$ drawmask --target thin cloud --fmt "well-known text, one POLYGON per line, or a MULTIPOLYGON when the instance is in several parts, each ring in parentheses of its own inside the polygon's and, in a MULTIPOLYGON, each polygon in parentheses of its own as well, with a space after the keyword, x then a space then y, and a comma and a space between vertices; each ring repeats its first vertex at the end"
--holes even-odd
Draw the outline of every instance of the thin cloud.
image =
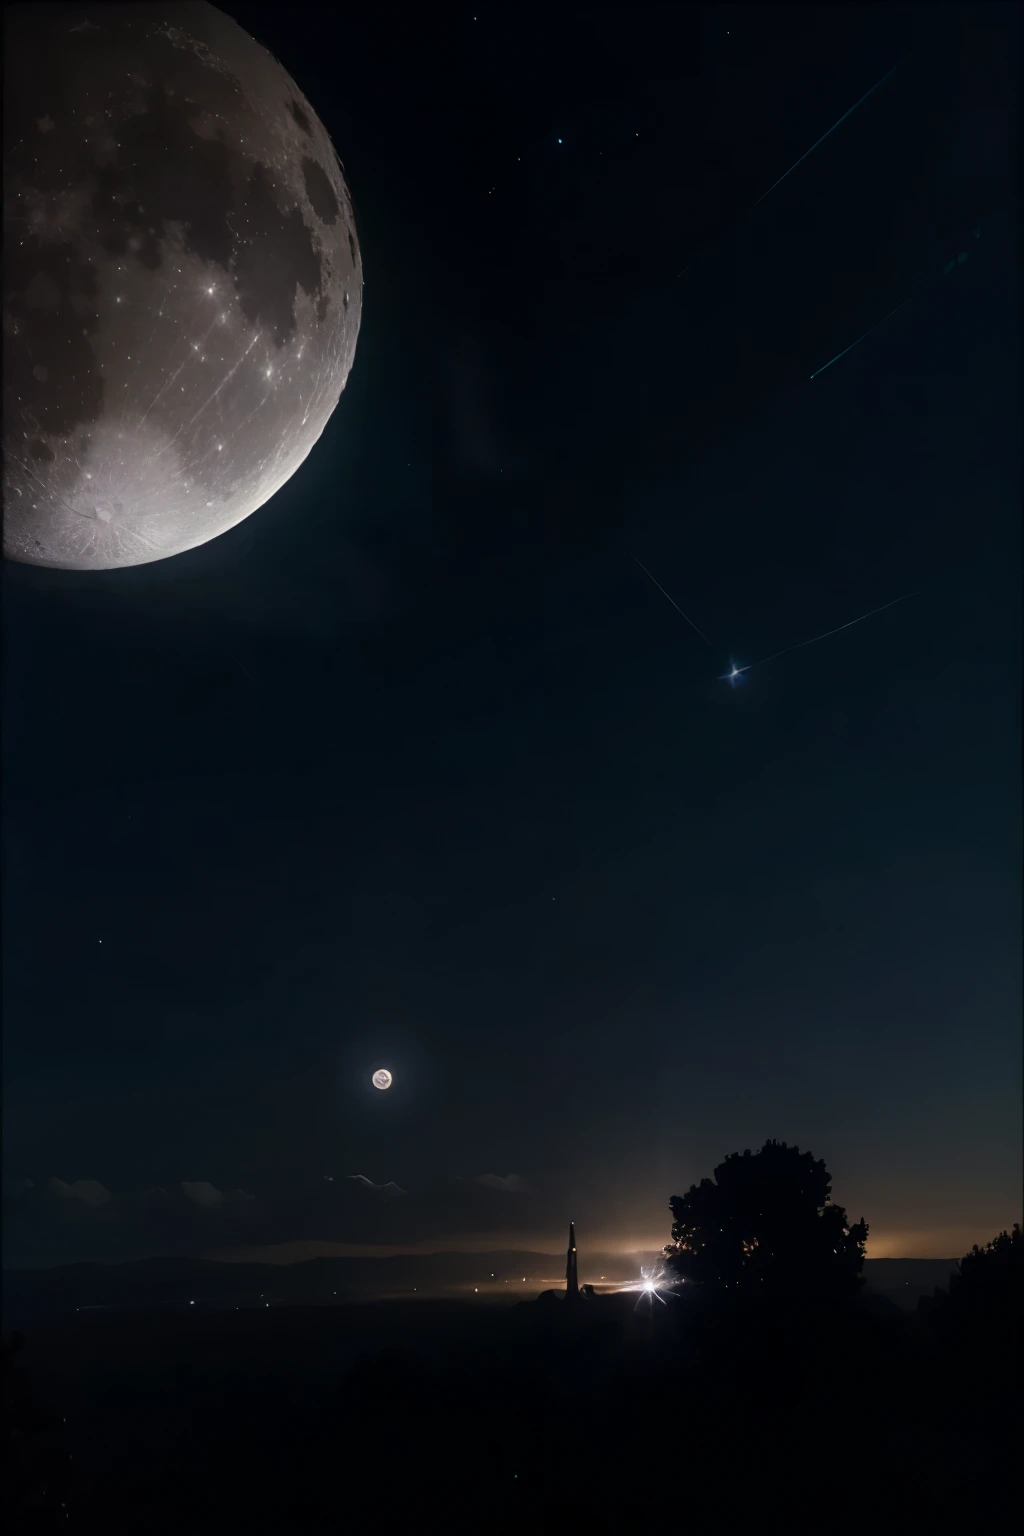
POLYGON ((79 1180, 69 1183, 53 1176, 48 1182, 47 1188, 49 1193, 60 1199, 77 1200, 88 1208, 93 1209, 106 1205, 112 1200, 112 1193, 97 1180, 79 1180))
POLYGON ((528 1192, 528 1185, 522 1177, 514 1173, 510 1173, 504 1177, 494 1174, 485 1174, 478 1176, 476 1182, 485 1187, 506 1193, 519 1194, 528 1192))
POLYGON ((230 1202, 247 1201, 254 1199, 252 1195, 243 1190, 224 1191, 217 1188, 207 1181, 182 1181, 181 1187, 184 1197, 204 1209, 214 1209, 219 1208, 230 1202))
POLYGON ((240 1246, 248 1249, 298 1243, 346 1243, 387 1250, 435 1252, 439 1247, 494 1252, 501 1248, 555 1252, 557 1242, 538 1248, 534 1235, 544 1230, 561 1231, 561 1210, 549 1209, 549 1196, 539 1198, 521 1175, 503 1173, 425 1176, 411 1190, 391 1178, 378 1181, 361 1171, 346 1176, 343 1167, 328 1178, 320 1171, 297 1179, 291 1171, 264 1176, 251 1194, 204 1179, 176 1177, 161 1187, 142 1185, 104 1197, 103 1186, 62 1182, 49 1189, 45 1180, 5 1204, 5 1262, 15 1268, 81 1261, 117 1262, 132 1258, 205 1254, 240 1246))
POLYGON ((347 1175, 348 1182, 355 1184, 360 1188, 380 1198, 391 1199, 408 1195, 408 1191, 404 1190, 393 1181, 382 1184, 377 1184, 363 1175, 347 1175))

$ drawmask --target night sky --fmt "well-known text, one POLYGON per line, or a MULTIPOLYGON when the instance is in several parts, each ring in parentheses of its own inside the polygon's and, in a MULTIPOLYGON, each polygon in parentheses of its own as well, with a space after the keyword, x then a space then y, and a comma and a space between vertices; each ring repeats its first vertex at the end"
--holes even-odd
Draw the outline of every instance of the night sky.
POLYGON ((651 1247, 669 1238, 668 1201, 730 1153, 777 1135, 827 1159, 837 1199, 871 1224, 868 1255, 956 1255, 1019 1217, 1021 1202, 1020 343, 1015 128, 1018 9, 1008 5, 716 6, 337 12, 225 6, 282 61, 321 116, 347 169, 365 266, 364 316, 351 380, 319 445, 280 494, 225 537, 171 561, 96 576, 8 566, 4 573, 4 1166, 8 1264, 306 1244, 557 1247, 572 1216, 584 1247, 651 1247), (883 614, 726 683, 719 676, 908 594, 883 614), (890 78, 746 219, 752 203, 893 65, 890 78), (809 376, 912 293, 907 307, 812 383, 809 376), (634 553, 712 641, 706 645, 633 563, 634 553), (380 1065, 395 1075, 386 1094, 369 1084, 380 1065))

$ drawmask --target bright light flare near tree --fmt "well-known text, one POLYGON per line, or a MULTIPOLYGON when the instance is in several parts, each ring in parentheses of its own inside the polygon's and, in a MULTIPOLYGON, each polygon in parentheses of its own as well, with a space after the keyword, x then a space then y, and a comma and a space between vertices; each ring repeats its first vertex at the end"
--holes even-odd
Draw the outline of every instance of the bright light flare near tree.
POLYGON ((663 1272, 648 1271, 641 1268, 640 1281, 623 1289, 638 1293, 634 1311, 645 1298, 650 1302, 656 1300, 664 1306, 666 1303, 662 1291, 670 1289, 673 1283, 663 1272))

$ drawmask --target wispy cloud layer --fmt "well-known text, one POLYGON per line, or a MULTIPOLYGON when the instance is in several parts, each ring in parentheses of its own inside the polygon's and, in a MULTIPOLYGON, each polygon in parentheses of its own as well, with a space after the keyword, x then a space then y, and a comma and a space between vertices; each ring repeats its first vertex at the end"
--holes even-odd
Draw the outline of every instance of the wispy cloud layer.
POLYGON ((192 1182, 182 1181, 181 1188, 185 1198, 205 1209, 217 1209, 230 1202, 253 1200, 254 1196, 241 1189, 226 1191, 218 1189, 208 1181, 200 1181, 192 1182))
POLYGON ((361 1174, 348 1175, 348 1181, 367 1193, 385 1199, 393 1199, 408 1195, 408 1191, 404 1190, 394 1181, 378 1184, 361 1174))
MULTIPOLYGON (((78 1200, 85 1206, 92 1209, 108 1204, 113 1198, 111 1192, 97 1180, 81 1179, 68 1183, 55 1176, 48 1181, 46 1188, 50 1194, 60 1199, 78 1200)), ((26 1181, 30 1186, 32 1181, 26 1181)))
POLYGON ((166 1255, 225 1254, 235 1248, 311 1244, 427 1249, 440 1241, 460 1248, 466 1243, 493 1244, 500 1233, 503 1246, 522 1246, 519 1237, 561 1227, 560 1200, 548 1193, 551 1211, 519 1174, 508 1172, 434 1178, 406 1186, 383 1169, 348 1174, 266 1177, 257 1181, 224 1179, 170 1179, 160 1186, 113 1192, 96 1179, 8 1178, 5 1205, 6 1263, 13 1267, 166 1255))
POLYGON ((510 1173, 504 1176, 490 1173, 478 1176, 476 1181, 479 1185, 506 1193, 517 1194, 524 1194, 528 1192, 528 1186, 525 1180, 515 1173, 510 1173))

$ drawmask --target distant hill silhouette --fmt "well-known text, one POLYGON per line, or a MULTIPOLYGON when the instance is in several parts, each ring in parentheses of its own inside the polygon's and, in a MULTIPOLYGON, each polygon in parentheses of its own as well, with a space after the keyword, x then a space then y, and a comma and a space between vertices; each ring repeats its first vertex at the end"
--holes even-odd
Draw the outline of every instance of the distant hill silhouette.
MULTIPOLYGON (((532 1298, 545 1290, 563 1288, 564 1256, 504 1250, 483 1254, 447 1253, 315 1259, 288 1265, 236 1263, 181 1257, 151 1258, 119 1264, 79 1264, 42 1269, 5 1270, 2 1277, 4 1312, 8 1326, 71 1315, 77 1309, 143 1310, 186 1307, 191 1300, 204 1307, 322 1304, 418 1296, 427 1299, 480 1296, 501 1302, 532 1298)), ((912 1309, 920 1297, 948 1284, 955 1260, 882 1259, 865 1261, 866 1292, 883 1295, 904 1309, 912 1309)), ((639 1276, 637 1262, 630 1257, 597 1254, 583 1267, 582 1281, 624 1285, 639 1276)))
MULTIPOLYGON (((5 1365, 0 1494, 16 1513, 10 1529, 50 1529, 17 1517, 72 1519, 79 1530, 328 1530, 369 1502, 374 1531, 408 1531, 412 1489, 417 1523, 456 1532, 478 1528, 482 1510, 490 1532, 620 1531, 665 1476, 687 1478, 686 1515, 706 1521, 733 1507, 738 1475, 765 1517, 794 1530, 844 1529, 867 1508, 885 1509, 899 1528, 948 1527, 955 1503, 997 1511, 1011 1481, 1019 1415, 1010 1314, 991 1310, 994 1295, 1013 1304, 1019 1288, 1019 1246, 1007 1237, 959 1262, 926 1260, 868 1260, 867 1285, 848 1296, 746 1296, 688 1283, 663 1302, 638 1290, 566 1304, 559 1255, 503 1253, 329 1259, 279 1266, 174 1259, 5 1273, 5 1325, 16 1327, 10 1304, 37 1311, 5 1365), (938 1279, 950 1282, 921 1313, 911 1299, 938 1279), (845 1510, 851 1486, 836 1466, 856 1468, 856 1500, 845 1510), (359 1286, 378 1299, 352 1302, 359 1286)), ((624 1278, 637 1278, 634 1263, 620 1256, 624 1278)))
POLYGON ((885 1296, 905 1310, 913 1310, 921 1296, 930 1295, 937 1288, 946 1288, 957 1265, 956 1259, 930 1259, 868 1259, 864 1264, 865 1291, 885 1296))
MULTIPOLYGON (((977 1358, 951 1356, 944 1339, 866 1288, 856 1297, 834 1300, 723 1298, 699 1290, 663 1305, 641 1294, 611 1296, 570 1308, 557 1292, 549 1302, 504 1307, 463 1300, 404 1300, 333 1306, 166 1305, 69 1313, 26 1327, 19 1382, 20 1400, 37 1404, 18 1416, 13 1461, 0 1475, 36 1497, 59 1485, 79 1530, 332 1530, 340 1511, 357 1511, 385 1466, 397 1490, 414 1489, 418 1524, 453 1531, 477 1529, 481 1509, 492 1532, 615 1531, 634 1518, 638 1503, 679 1460, 697 1485, 686 1509, 700 1519, 731 1506, 738 1467, 766 1513, 782 1512, 787 1529, 816 1530, 834 1520, 837 1458, 856 1467, 857 1517, 865 1504, 896 1512, 908 1530, 925 1514, 945 1530, 952 1497, 993 1500, 1012 1461, 1012 1417, 1004 1398, 971 1389, 977 1358)), ((157 1281, 156 1295, 197 1276, 220 1282, 232 1265, 192 1265, 121 1266, 121 1277, 157 1281)), ((389 1492, 372 1503, 374 1531, 408 1531, 408 1501, 389 1492)), ((316 1261, 291 1268, 297 1285, 329 1267, 316 1261)), ((83 1282, 82 1270, 48 1273, 54 1299, 70 1274, 83 1282)), ((113 1270, 87 1269, 92 1282, 109 1287, 113 1270)), ((991 1362, 1010 1380, 1005 1350, 991 1362)))
MULTIPOLYGON (((77 1308, 144 1309, 183 1306, 190 1302, 221 1307, 284 1303, 295 1305, 394 1298, 472 1296, 476 1285, 495 1295, 499 1288, 516 1291, 514 1301, 549 1287, 565 1262, 555 1256, 529 1252, 498 1251, 481 1255, 449 1252, 371 1257, 318 1258, 292 1264, 235 1263, 184 1257, 152 1258, 118 1264, 78 1264, 44 1269, 3 1271, 4 1311, 10 1323, 69 1314, 77 1308)), ((613 1261, 624 1280, 634 1269, 620 1259, 613 1261)))

